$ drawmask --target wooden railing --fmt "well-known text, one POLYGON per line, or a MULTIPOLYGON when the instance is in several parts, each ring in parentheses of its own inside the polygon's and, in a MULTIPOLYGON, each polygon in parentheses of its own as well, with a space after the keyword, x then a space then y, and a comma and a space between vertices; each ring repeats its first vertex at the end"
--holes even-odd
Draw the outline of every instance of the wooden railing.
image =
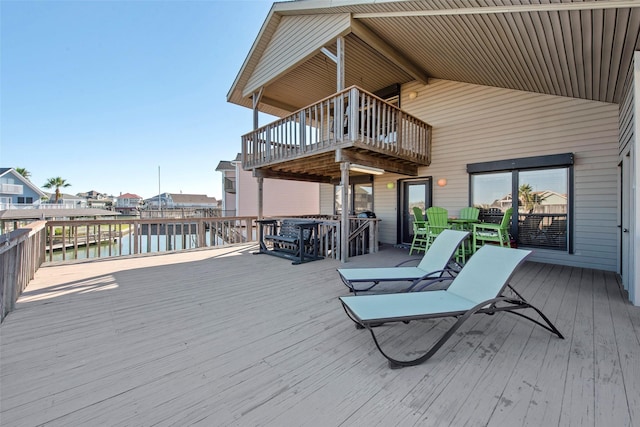
MULTIPOLYGON (((0 237, 0 321, 12 310, 17 299, 45 260, 54 261, 54 253, 60 254, 61 261, 79 259, 109 257, 210 247, 226 244, 256 241, 255 217, 234 217, 230 218, 145 219, 42 221, 36 222, 0 237)), ((349 257, 378 251, 378 220, 365 218, 350 218, 349 257)), ((335 216, 308 215, 303 217, 319 220, 318 238, 319 254, 324 258, 341 259, 341 220, 335 216)))
MULTIPOLYGON (((379 233, 378 225, 380 220, 373 218, 350 217, 349 222, 348 249, 348 256, 352 257, 369 253, 374 253, 378 251, 379 233)), ((320 238, 320 254, 326 258, 341 259, 340 254, 340 245, 341 221, 339 215, 301 215, 294 218, 305 218, 314 219, 320 221, 320 228, 318 234, 320 238)))
MULTIPOLYGON (((257 217, 215 217, 217 218, 153 219, 83 220, 50 221, 46 223, 46 245, 48 261, 62 261, 80 259, 109 257, 156 252, 176 251, 255 241, 257 237, 255 221, 257 217)), ((351 218, 349 236, 349 257, 377 251, 378 234, 377 219, 351 218)), ((315 215, 307 215, 303 217, 319 220, 319 254, 326 258, 340 259, 340 239, 341 231, 339 218, 334 216, 315 215)))
POLYGON ((349 256, 351 257, 368 253, 374 253, 378 251, 378 219, 362 218, 350 218, 350 233, 348 238, 349 246, 349 256))
POLYGON ((430 160, 431 140, 431 126, 399 109, 395 106, 355 86, 340 92, 247 134, 242 137, 242 159, 245 170, 338 148, 358 145, 374 151, 421 164, 428 165, 430 160))
POLYGON ((18 298, 43 262, 45 253, 45 221, 38 221, 6 234, 0 236, 0 323, 11 310, 12 311, 18 298))
POLYGON ((95 258, 190 249, 218 246, 224 244, 241 243, 255 240, 254 217, 216 217, 212 218, 172 218, 105 220, 83 220, 47 221, 47 235, 48 261, 54 261, 54 251, 58 251, 60 260, 87 258, 95 258))

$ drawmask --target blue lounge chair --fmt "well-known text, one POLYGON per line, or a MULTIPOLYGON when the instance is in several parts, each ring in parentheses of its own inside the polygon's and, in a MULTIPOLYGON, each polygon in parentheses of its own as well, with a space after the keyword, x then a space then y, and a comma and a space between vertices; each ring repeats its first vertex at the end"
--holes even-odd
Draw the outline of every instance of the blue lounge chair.
POLYGON ((470 234, 466 231, 452 230, 445 230, 435 240, 420 262, 417 267, 403 267, 402 265, 412 260, 406 261, 394 267, 380 267, 366 268, 338 269, 339 276, 345 284, 353 293, 368 291, 381 282, 410 282, 407 286, 393 290, 399 292, 414 290, 419 284, 420 290, 427 285, 422 283, 425 280, 433 279, 439 281, 453 278, 458 271, 446 267, 465 238, 470 234))
POLYGON ((358 326, 369 330, 378 349, 388 360, 391 368, 417 365, 429 359, 471 315, 478 313, 492 314, 502 311, 513 313, 529 320, 555 334, 560 338, 564 338, 560 332, 540 310, 533 306, 511 287, 508 283, 516 269, 532 251, 506 248, 486 244, 473 255, 446 290, 438 290, 427 292, 414 292, 399 294, 371 295, 339 297, 347 314, 358 326), (373 329, 383 323, 402 322, 443 317, 454 317, 458 319, 442 337, 423 355, 411 360, 397 360, 386 354, 380 346, 373 329), (539 321, 515 310, 522 310, 532 308, 543 319, 539 321), (508 296, 504 294, 507 287, 513 295, 508 296))

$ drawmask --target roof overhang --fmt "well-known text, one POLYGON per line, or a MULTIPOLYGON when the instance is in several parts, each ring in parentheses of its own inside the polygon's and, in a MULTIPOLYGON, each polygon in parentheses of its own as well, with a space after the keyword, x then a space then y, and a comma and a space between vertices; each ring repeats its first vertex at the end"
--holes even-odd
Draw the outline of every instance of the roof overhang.
POLYGON ((640 49, 640 2, 635 0, 579 1, 567 0, 553 3, 533 4, 527 0, 505 0, 503 6, 479 6, 477 1, 463 0, 452 3, 425 1, 310 1, 274 3, 227 97, 229 102, 252 108, 251 94, 261 88, 263 94, 258 109, 265 113, 283 116, 336 92, 336 67, 323 52, 323 48, 335 53, 337 37, 345 38, 345 86, 356 85, 373 92, 392 83, 426 82, 429 77, 511 89, 619 104, 631 77, 629 71, 634 51, 640 49))

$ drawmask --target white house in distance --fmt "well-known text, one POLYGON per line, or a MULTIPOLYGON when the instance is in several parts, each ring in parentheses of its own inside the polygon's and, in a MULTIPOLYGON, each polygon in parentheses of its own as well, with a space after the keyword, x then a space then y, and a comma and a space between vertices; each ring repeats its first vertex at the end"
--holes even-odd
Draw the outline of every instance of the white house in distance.
MULTIPOLYGON (((499 2, 457 1, 421 1, 312 0, 274 3, 227 96, 228 101, 254 110, 254 122, 243 132, 241 149, 243 167, 259 179, 304 180, 342 188, 341 205, 350 205, 346 190, 368 173, 382 244, 410 243, 413 205, 445 207, 453 217, 465 206, 487 206, 526 184, 534 191, 566 195, 566 213, 553 213, 547 221, 559 238, 533 241, 533 261, 618 272, 631 301, 640 306, 640 152, 637 141, 640 129, 640 1, 555 1, 503 0, 499 2), (281 118, 266 125, 256 123, 259 111, 281 118)), ((513 196, 510 231, 520 247, 528 247, 522 233, 529 211, 513 196)), ((320 210, 335 209, 336 199, 322 196, 320 210)), ((269 203, 265 185, 264 204, 269 203)), ((349 228, 343 217, 342 229, 349 228)))
POLYGON ((130 193, 124 193, 126 194, 121 194, 116 198, 114 207, 116 211, 125 214, 136 214, 137 212, 142 206, 144 199, 140 196, 136 194, 130 193))
MULTIPOLYGON (((304 215, 333 214, 331 210, 324 212, 320 211, 320 185, 317 183, 275 179, 265 179, 263 186, 263 216, 268 217, 304 215)), ((258 186, 257 179, 252 176, 252 172, 243 169, 240 154, 234 161, 221 161, 215 170, 222 173, 223 205, 222 209, 225 216, 258 216, 258 186)))
POLYGON ((169 193, 163 193, 144 200, 145 204, 148 209, 158 209, 159 207, 163 209, 179 209, 183 208, 198 209, 216 209, 218 204, 216 199, 213 197, 208 197, 207 195, 195 194, 169 193))

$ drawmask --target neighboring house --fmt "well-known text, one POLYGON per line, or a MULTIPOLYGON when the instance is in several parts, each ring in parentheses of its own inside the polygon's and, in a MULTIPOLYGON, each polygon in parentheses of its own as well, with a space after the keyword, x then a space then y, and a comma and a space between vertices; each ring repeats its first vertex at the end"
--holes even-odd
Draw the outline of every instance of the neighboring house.
POLYGON ((61 193, 59 198, 57 202, 55 200, 55 192, 51 193, 45 193, 47 198, 47 202, 42 204, 49 208, 74 209, 83 209, 89 207, 88 201, 84 197, 80 197, 76 195, 61 193))
POLYGON ((92 191, 81 193, 77 193, 77 196, 82 197, 88 199, 100 200, 107 199, 110 197, 105 194, 94 190, 90 190, 92 191))
POLYGON ((235 216, 237 207, 236 202, 237 187, 236 184, 236 170, 238 166, 239 160, 237 157, 235 161, 220 161, 215 170, 222 173, 222 197, 219 201, 221 205, 222 216, 235 216))
POLYGON ((31 208, 40 204, 40 199, 46 194, 24 177, 12 168, 0 168, 0 210, 14 209, 31 208))
POLYGON ((128 193, 120 194, 115 200, 114 208, 118 212, 129 215, 136 214, 143 204, 144 200, 142 197, 136 194, 128 193))
MULTIPOLYGON (((265 179, 263 183, 263 198, 264 202, 262 216, 267 217, 290 215, 316 215, 320 213, 320 186, 316 183, 277 179, 265 179)), ((252 176, 251 171, 245 171, 242 167, 241 154, 233 161, 221 161, 216 169, 223 174, 223 211, 226 216, 258 216, 258 180, 252 176)))
MULTIPOLYGON (((541 214, 550 214, 561 213, 566 214, 568 205, 567 196, 566 194, 561 194, 551 191, 540 191, 531 193, 534 200, 538 200, 539 202, 533 204, 533 206, 526 206, 520 203, 520 212, 523 213, 527 211, 527 207, 532 213, 541 214)), ((481 206, 486 208, 495 207, 505 210, 514 204, 510 193, 488 206, 481 206)))
MULTIPOLYGON (((498 8, 485 6, 484 2, 328 1, 274 3, 228 94, 229 102, 282 118, 268 126, 248 125, 242 140, 242 166, 258 178, 258 188, 269 178, 320 182, 320 211, 335 210, 337 190, 340 204, 353 205, 354 187, 369 179, 375 213, 380 220, 380 241, 390 244, 411 242, 410 205, 445 206, 453 216, 466 205, 488 205, 524 183, 538 190, 566 194, 566 218, 560 224, 567 239, 556 247, 536 249, 531 259, 535 261, 617 271, 633 304, 640 304, 640 184, 638 135, 640 125, 640 52, 636 52, 640 30, 640 2, 544 2, 536 5, 527 0, 503 0, 498 8)), ((519 242, 518 199, 513 198, 512 233, 519 242)))
POLYGON ((196 209, 216 209, 218 205, 217 200, 213 197, 209 197, 205 195, 189 194, 163 193, 144 200, 145 204, 148 209, 158 209, 160 201, 160 208, 165 209, 195 208, 196 209))
POLYGON ((77 196, 87 199, 87 207, 92 208, 97 208, 102 209, 111 208, 113 205, 113 200, 107 195, 94 190, 84 193, 77 193, 77 196))

